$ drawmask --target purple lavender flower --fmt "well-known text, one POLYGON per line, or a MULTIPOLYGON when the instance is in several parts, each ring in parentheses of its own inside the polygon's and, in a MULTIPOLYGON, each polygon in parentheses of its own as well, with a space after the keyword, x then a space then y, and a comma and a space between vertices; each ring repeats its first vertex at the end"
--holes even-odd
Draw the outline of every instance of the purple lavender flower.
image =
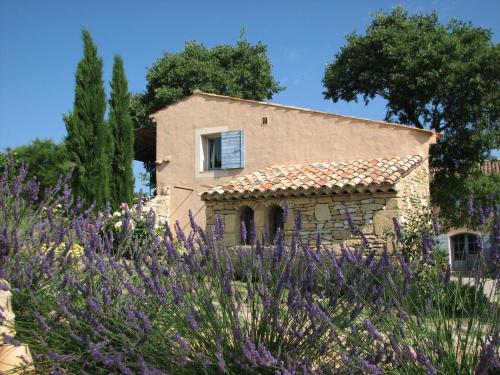
POLYGON ((363 322, 363 323, 369 334, 372 339, 377 340, 381 340, 382 338, 381 334, 369 319, 365 319, 363 322))
POLYGON ((180 225, 179 221, 176 221, 174 225, 174 229, 176 233, 177 238, 181 243, 186 244, 186 238, 184 233, 180 225))
POLYGON ((498 347, 491 343, 487 343, 483 345, 483 349, 478 362, 476 365, 474 372, 475 375, 486 375, 494 372, 489 370, 500 370, 500 358, 498 354, 498 347))
POLYGON ((22 344, 12 336, 4 332, 2 332, 2 336, 4 343, 6 343, 16 347, 18 347, 22 344))
POLYGON ((405 261, 404 257, 400 255, 398 255, 398 260, 402 268, 403 272, 403 279, 404 277, 403 284, 403 295, 406 295, 409 291, 410 287, 410 283, 412 276, 412 272, 411 272, 409 264, 405 261))
POLYGON ((434 215, 433 216, 433 225, 434 233, 437 237, 438 236, 441 234, 441 231, 438 217, 434 215))
POLYGON ((192 311, 188 311, 185 316, 188 327, 192 330, 195 331, 198 329, 198 324, 195 317, 194 313, 192 311))
POLYGON ((395 233, 398 240, 401 241, 403 240, 403 236, 402 232, 401 227, 396 217, 393 217, 392 219, 395 233))
POLYGON ((328 249, 328 254, 329 254, 332 261, 333 268, 336 281, 339 287, 342 287, 345 283, 346 281, 343 273, 339 265, 336 254, 328 249))
POLYGON ((80 359, 82 357, 78 355, 63 354, 52 351, 48 351, 48 356, 56 361, 63 362, 76 361, 80 359))
POLYGON ((33 316, 38 322, 44 332, 46 333, 50 332, 51 328, 50 327, 40 313, 34 311, 33 316))
POLYGON ((247 242, 247 230, 246 225, 243 219, 241 222, 241 239, 244 244, 248 243, 247 242))
POLYGON ((143 328, 146 333, 150 333, 152 330, 152 326, 151 322, 147 316, 143 311, 137 311, 136 313, 136 317, 141 321, 143 328))
POLYGON ((219 215, 215 215, 214 222, 215 220, 214 233, 214 239, 217 240, 222 239, 224 232, 224 225, 223 218, 219 215))
POLYGON ((365 373, 375 375, 379 375, 383 374, 383 370, 380 367, 365 360, 361 357, 358 357, 358 364, 359 366, 365 373))
POLYGON ((217 360, 217 366, 219 370, 223 373, 227 372, 226 371, 226 365, 223 354, 222 345, 221 343, 223 338, 219 337, 216 340, 216 347, 215 356, 217 360))
POLYGON ((352 218, 352 217, 349 211, 348 210, 344 210, 344 215, 346 216, 348 225, 350 230, 353 232, 357 230, 358 229, 352 218))
POLYGON ((430 361, 428 357, 418 348, 414 351, 416 352, 416 357, 418 362, 426 368, 426 374, 429 375, 437 375, 437 371, 436 369, 430 361))
POLYGON ((487 215, 480 200, 477 200, 477 224, 479 227, 483 227, 486 225, 487 219, 487 215))

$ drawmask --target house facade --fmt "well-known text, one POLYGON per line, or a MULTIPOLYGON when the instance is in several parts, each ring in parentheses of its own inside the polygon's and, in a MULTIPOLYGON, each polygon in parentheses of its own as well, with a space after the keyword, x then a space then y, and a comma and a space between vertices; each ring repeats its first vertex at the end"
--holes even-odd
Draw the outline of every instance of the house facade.
POLYGON ((347 236, 343 211, 347 210, 356 222, 376 238, 390 223, 390 216, 400 217, 411 205, 427 205, 429 194, 428 163, 429 146, 437 140, 434 132, 396 124, 338 115, 294 107, 198 92, 151 115, 156 127, 145 132, 136 143, 136 154, 141 145, 155 144, 156 180, 157 194, 162 203, 156 207, 162 220, 172 224, 178 220, 183 229, 189 225, 188 210, 191 210, 197 222, 202 226, 213 223, 214 214, 224 217, 227 234, 226 243, 240 242, 239 223, 252 221, 258 236, 267 230, 271 232, 278 227, 292 225, 293 219, 281 224, 284 207, 302 212, 304 231, 321 235, 325 240, 334 242, 347 236))

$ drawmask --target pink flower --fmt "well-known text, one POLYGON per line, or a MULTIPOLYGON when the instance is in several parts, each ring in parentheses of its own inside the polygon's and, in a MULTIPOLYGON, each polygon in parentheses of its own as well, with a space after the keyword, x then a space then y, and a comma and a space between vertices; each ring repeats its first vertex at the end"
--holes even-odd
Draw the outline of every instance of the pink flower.
POLYGON ((128 207, 127 203, 121 203, 119 207, 121 207, 119 208, 124 210, 129 208, 128 207))

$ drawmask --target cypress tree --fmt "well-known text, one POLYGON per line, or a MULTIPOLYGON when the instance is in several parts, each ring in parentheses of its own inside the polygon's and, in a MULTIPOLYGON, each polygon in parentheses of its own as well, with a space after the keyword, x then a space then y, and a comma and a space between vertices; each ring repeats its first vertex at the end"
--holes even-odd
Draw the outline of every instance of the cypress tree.
POLYGON ((82 37, 84 44, 84 55, 77 68, 75 79, 75 95, 73 112, 64 116, 67 132, 66 142, 70 160, 75 164, 75 168, 72 181, 74 194, 81 197, 87 204, 96 203, 101 209, 109 198, 109 169, 107 160, 106 147, 109 139, 108 130, 104 120, 106 105, 104 86, 102 78, 103 61, 97 54, 97 49, 93 42, 90 34, 87 30, 83 30, 82 37))
POLYGON ((114 60, 111 89, 109 120, 110 127, 114 144, 114 152, 111 164, 111 200, 116 207, 122 202, 130 203, 132 199, 134 182, 132 167, 132 163, 134 155, 133 142, 134 142, 133 123, 130 114, 130 95, 128 89, 128 83, 125 75, 122 58, 119 56, 115 56, 114 60))

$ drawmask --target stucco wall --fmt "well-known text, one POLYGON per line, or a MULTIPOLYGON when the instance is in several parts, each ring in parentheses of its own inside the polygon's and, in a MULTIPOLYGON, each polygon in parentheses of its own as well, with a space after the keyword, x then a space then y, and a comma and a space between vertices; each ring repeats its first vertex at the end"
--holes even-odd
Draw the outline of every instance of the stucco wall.
POLYGON ((157 126, 157 160, 170 160, 157 166, 157 185, 159 191, 170 189, 170 209, 169 216, 171 222, 180 221, 182 225, 188 226, 187 213, 190 208, 201 225, 205 225, 205 206, 198 195, 209 188, 238 176, 276 164, 287 165, 291 164, 412 155, 417 154, 427 157, 430 144, 434 142, 434 135, 429 132, 364 120, 318 113, 209 96, 196 94, 187 99, 157 112, 154 116, 157 126), (200 172, 196 160, 196 142, 198 130, 211 127, 245 131, 245 168, 212 173, 200 172), (268 125, 262 124, 262 117, 267 117, 268 125))
MULTIPOLYGON (((385 232, 393 229, 392 218, 397 218, 399 222, 411 212, 419 211, 428 206, 429 202, 429 189, 428 164, 425 160, 421 165, 404 177, 395 187, 396 191, 384 193, 361 193, 324 196, 312 196, 257 199, 242 199, 235 201, 208 201, 206 210, 208 226, 214 225, 214 219, 217 214, 222 218, 225 226, 224 244, 229 245, 239 243, 241 236, 240 216, 241 208, 247 206, 253 209, 256 235, 258 239, 270 224, 269 210, 274 204, 283 207, 288 206, 288 220, 285 226, 285 238, 290 238, 294 225, 294 218, 296 211, 300 210, 302 221, 302 235, 313 243, 319 233, 322 239, 323 243, 335 246, 343 242, 352 243, 359 243, 358 239, 352 237, 345 212, 348 211, 354 223, 361 228, 373 247, 380 250, 387 241, 385 232)), ((386 243, 390 248, 392 243, 386 243)))

